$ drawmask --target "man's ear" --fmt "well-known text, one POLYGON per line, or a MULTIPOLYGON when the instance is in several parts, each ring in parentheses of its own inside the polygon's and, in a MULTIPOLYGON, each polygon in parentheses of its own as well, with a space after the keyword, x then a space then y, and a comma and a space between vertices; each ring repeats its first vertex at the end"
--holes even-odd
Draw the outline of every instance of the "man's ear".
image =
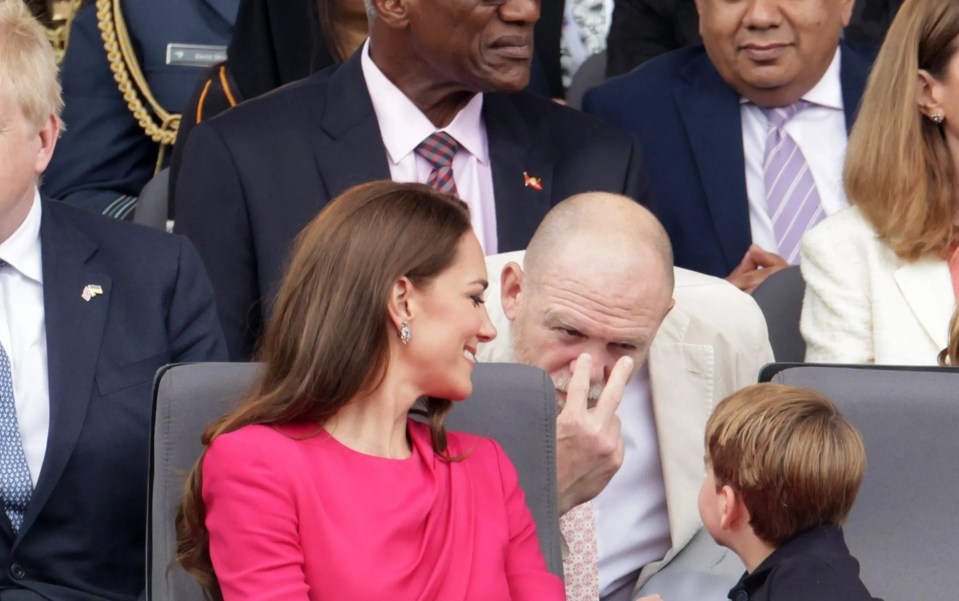
POLYGON ((396 329, 399 330, 403 323, 408 323, 413 320, 416 312, 415 307, 416 301, 414 297, 414 287, 412 282, 407 277, 403 276, 395 281, 391 289, 387 310, 391 321, 396 329))
POLYGON ((35 160, 34 166, 37 177, 44 172, 52 158, 60 131, 60 124, 58 119, 55 115, 51 114, 38 132, 39 146, 35 160))
POLYGON ((669 306, 668 306, 664 315, 664 320, 669 314, 676 304, 675 298, 671 298, 670 301, 669 306))
POLYGON ((522 301, 523 287, 525 279, 525 273, 520 265, 515 262, 509 262, 503 269, 501 276, 501 302, 504 314, 511 321, 515 320, 517 314, 522 301))
POLYGON ((930 73, 921 68, 918 72, 917 103, 921 112, 927 117, 931 118, 936 112, 941 112, 941 82, 930 73))
POLYGON ((410 13, 410 5, 417 0, 371 0, 377 19, 390 27, 402 28, 409 24, 410 13))

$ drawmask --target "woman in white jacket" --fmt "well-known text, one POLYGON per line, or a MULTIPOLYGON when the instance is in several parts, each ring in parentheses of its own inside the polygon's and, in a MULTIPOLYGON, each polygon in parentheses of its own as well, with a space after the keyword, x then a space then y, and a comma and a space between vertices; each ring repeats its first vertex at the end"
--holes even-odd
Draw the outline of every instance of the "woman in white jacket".
POLYGON ((934 364, 948 340, 950 318, 955 307, 959 281, 959 97, 959 3, 954 0, 907 0, 894 20, 871 73, 857 120, 850 137, 844 175, 847 195, 854 205, 831 216, 804 236, 801 267, 807 285, 800 328, 807 344, 806 361, 851 363, 934 364))

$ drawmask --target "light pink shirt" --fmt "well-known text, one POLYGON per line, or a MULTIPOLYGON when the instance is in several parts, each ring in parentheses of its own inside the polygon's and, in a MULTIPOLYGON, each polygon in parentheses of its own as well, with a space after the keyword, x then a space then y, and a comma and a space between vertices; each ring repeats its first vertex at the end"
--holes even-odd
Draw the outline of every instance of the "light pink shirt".
POLYGON ((474 230, 486 255, 496 254, 498 244, 493 182, 486 129, 482 119, 483 94, 476 94, 447 127, 437 129, 409 98, 386 77, 369 56, 369 40, 364 44, 361 60, 362 70, 377 119, 389 162, 391 179, 398 182, 415 182, 426 183, 433 166, 413 151, 427 137, 437 131, 447 132, 459 142, 460 148, 453 160, 453 173, 459 197, 468 204, 474 230))

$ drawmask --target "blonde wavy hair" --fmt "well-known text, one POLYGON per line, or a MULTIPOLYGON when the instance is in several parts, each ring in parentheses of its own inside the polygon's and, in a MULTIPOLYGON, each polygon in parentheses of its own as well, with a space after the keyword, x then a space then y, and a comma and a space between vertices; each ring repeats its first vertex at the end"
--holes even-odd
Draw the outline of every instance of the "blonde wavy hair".
POLYGON ((38 130, 44 125, 51 115, 55 115, 59 120, 63 106, 61 88, 54 51, 40 24, 21 0, 0 0, 0 86, 10 92, 30 124, 38 130))
POLYGON ((893 21, 871 72, 858 116, 850 136, 844 176, 847 195, 877 231, 880 239, 887 244, 903 259, 913 260, 926 256, 945 257, 956 235, 953 221, 958 205, 955 167, 941 128, 923 115, 918 106, 919 70, 924 69, 938 79, 943 79, 956 49, 959 32, 959 3, 955 0, 906 0, 893 21))

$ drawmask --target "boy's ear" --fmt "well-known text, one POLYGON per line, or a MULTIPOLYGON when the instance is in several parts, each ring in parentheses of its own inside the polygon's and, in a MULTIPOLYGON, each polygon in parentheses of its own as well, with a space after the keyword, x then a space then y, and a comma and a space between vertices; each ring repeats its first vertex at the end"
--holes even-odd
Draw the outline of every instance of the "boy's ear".
POLYGON ((743 524, 749 524, 749 513, 742 499, 741 495, 728 485, 723 485, 720 491, 720 525, 722 529, 731 531, 737 529, 743 524))

